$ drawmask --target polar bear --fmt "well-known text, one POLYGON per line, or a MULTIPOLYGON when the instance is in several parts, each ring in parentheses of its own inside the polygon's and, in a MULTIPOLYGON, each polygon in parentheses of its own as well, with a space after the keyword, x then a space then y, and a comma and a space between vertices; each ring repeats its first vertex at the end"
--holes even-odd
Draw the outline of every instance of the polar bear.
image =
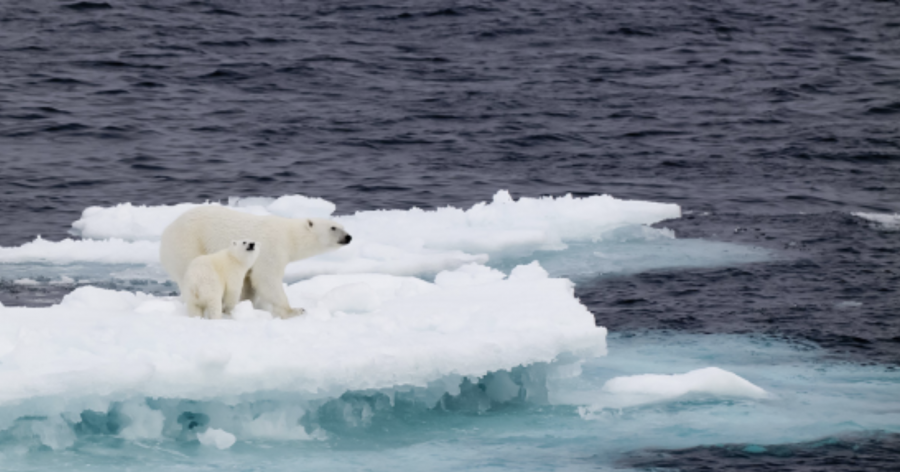
POLYGON ((260 254, 245 278, 241 299, 250 299, 255 308, 268 311, 274 315, 283 318, 301 314, 304 310, 291 308, 282 283, 285 270, 288 263, 333 250, 350 243, 351 237, 340 224, 330 220, 317 218, 293 219, 271 216, 257 216, 218 206, 211 205, 198 207, 187 211, 166 228, 161 236, 160 255, 161 263, 169 275, 184 293, 183 277, 188 264, 197 256, 208 254, 227 248, 232 240, 239 239, 255 240, 261 247, 260 254))
POLYGON ((230 313, 240 300, 244 280, 248 271, 256 261, 260 253, 260 246, 254 241, 232 241, 231 246, 215 253, 196 257, 188 264, 183 277, 182 296, 190 316, 221 320, 223 312, 230 313))

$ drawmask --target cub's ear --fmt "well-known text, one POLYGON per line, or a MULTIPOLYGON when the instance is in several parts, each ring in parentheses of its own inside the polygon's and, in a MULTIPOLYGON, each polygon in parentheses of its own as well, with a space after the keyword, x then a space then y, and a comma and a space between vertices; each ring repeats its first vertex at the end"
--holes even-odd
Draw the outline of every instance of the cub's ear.
POLYGON ((308 224, 311 229, 313 226, 313 222, 312 220, 308 220, 308 224))

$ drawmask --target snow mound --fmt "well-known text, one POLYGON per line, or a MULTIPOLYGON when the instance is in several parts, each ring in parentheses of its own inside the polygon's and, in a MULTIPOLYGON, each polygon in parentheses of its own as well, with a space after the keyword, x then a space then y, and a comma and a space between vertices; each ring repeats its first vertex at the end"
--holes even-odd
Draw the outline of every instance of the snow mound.
MULTIPOLYGON (((287 287, 293 305, 307 308, 308 315, 286 320, 276 319, 245 304, 236 309, 234 319, 212 320, 188 318, 181 302, 174 298, 80 286, 56 306, 44 308, 3 308, 0 312, 0 423, 4 422, 3 407, 40 399, 101 399, 106 402, 138 397, 202 400, 230 398, 261 392, 288 392, 307 398, 324 398, 352 390, 381 389, 402 385, 421 386, 448 376, 482 376, 489 372, 553 360, 565 352, 585 357, 605 354, 605 328, 595 326, 594 316, 573 296, 573 286, 568 280, 551 278, 536 264, 516 268, 509 277, 483 266, 471 265, 439 274, 435 284, 414 278, 375 274, 322 276, 287 287)), ((159 420, 151 417, 134 428, 135 438, 154 430, 159 420)))

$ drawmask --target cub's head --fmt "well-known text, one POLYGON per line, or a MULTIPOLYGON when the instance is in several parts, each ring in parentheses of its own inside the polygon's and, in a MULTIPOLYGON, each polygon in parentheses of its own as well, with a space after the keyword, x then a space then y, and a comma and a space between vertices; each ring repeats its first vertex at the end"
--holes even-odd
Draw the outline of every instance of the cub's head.
POLYGON ((248 267, 252 266, 255 262, 259 255, 260 249, 259 243, 251 240, 233 240, 229 249, 230 253, 237 259, 242 262, 248 267))
POLYGON ((309 218, 306 222, 308 229, 315 237, 322 250, 334 249, 349 244, 353 238, 344 230, 342 225, 332 220, 317 218, 309 218))

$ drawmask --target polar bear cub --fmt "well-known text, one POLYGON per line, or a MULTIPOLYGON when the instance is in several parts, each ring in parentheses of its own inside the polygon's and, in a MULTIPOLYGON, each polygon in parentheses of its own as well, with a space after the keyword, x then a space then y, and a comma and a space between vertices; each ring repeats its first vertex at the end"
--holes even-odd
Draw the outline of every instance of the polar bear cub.
POLYGON ((182 295, 190 316, 195 317, 205 317, 211 319, 221 319, 223 313, 230 313, 240 300, 244 281, 247 273, 256 261, 260 252, 260 246, 254 241, 244 241, 234 240, 228 248, 211 254, 196 257, 189 263, 184 275, 182 295))

